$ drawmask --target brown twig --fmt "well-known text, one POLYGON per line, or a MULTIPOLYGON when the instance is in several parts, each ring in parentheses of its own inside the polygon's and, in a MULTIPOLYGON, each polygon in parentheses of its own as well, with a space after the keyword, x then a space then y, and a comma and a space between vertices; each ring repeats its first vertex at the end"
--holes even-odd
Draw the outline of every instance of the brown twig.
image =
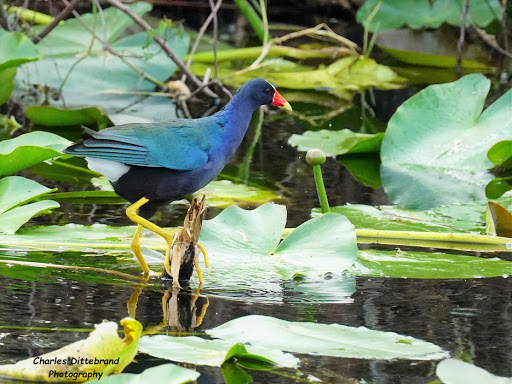
POLYGON ((8 16, 6 11, 4 7, 3 0, 0 0, 0 28, 1 26, 4 30, 9 31, 11 30, 9 23, 8 16))
MULTIPOLYGON (((156 34, 153 35, 153 39, 156 43, 160 45, 163 50, 167 55, 194 84, 197 87, 201 87, 203 84, 185 65, 181 59, 175 54, 167 44, 166 41, 156 34)), ((125 13, 129 16, 140 26, 147 31, 151 31, 152 29, 150 25, 138 15, 131 11, 128 7, 117 0, 107 0, 110 4, 125 13)), ((218 98, 218 96, 208 88, 204 86, 203 91, 206 95, 211 97, 218 98)))
POLYGON ((37 35, 32 38, 32 41, 36 44, 38 43, 46 36, 63 20, 69 16, 79 1, 80 0, 72 0, 53 20, 50 24, 49 24, 37 35))
POLYGON ((469 0, 465 0, 463 6, 461 18, 461 24, 459 40, 457 46, 457 52, 456 75, 456 79, 459 79, 461 77, 462 69, 462 49, 464 44, 465 38, 465 34, 467 14, 469 9, 469 0))

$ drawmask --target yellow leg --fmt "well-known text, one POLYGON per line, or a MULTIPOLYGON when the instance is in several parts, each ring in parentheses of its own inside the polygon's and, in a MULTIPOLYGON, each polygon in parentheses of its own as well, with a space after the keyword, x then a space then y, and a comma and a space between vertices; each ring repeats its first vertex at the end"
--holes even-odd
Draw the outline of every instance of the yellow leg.
POLYGON ((203 255, 205 264, 208 269, 209 273, 211 273, 211 267, 208 258, 207 253, 204 247, 201 243, 197 243, 197 245, 201 251, 203 255))
POLYGON ((137 228, 131 243, 131 247, 140 264, 145 275, 149 274, 150 270, 142 255, 140 245, 140 234, 143 227, 150 230, 164 238, 169 247, 172 241, 172 234, 167 233, 164 229, 138 215, 137 210, 149 201, 147 198, 143 197, 126 209, 126 214, 130 220, 138 224, 137 228))

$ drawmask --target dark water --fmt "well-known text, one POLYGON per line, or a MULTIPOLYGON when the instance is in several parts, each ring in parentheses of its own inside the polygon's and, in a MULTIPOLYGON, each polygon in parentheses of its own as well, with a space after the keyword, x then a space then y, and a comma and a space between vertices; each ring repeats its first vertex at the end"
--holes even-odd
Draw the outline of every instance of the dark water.
MULTIPOLYGON (((498 375, 512 376, 512 280, 500 278, 469 280, 430 280, 357 278, 357 289, 351 304, 261 305, 210 297, 202 324, 195 329, 198 333, 238 317, 253 314, 266 315, 292 321, 311 321, 367 327, 376 330, 397 332, 432 342, 444 348, 453 355, 463 353, 472 358, 475 364, 498 375)), ((39 355, 85 337, 84 333, 70 331, 54 332, 22 329, 18 330, 9 327, 36 327, 87 328, 104 319, 120 319, 127 315, 126 303, 133 292, 133 287, 81 283, 71 280, 65 280, 58 283, 29 282, 1 277, 0 283, 3 288, 0 297, 0 325, 5 326, 0 331, 0 361, 6 362, 39 355)), ((311 374, 330 383, 342 383, 347 378, 363 379, 371 383, 427 383, 435 378, 436 362, 348 359, 301 355, 301 372, 311 374)), ((146 327, 157 325, 162 321, 161 297, 163 291, 145 289, 140 294, 136 317, 146 327)), ((198 367, 201 376, 198 383, 223 383, 220 369, 198 367)), ((127 372, 138 372, 163 361, 139 354, 137 361, 127 368, 127 372)), ((255 374, 256 382, 267 383, 290 383, 296 381, 273 374, 255 374)), ((201 310, 206 301, 205 296, 196 300, 196 306, 201 310)), ((186 302, 190 294, 184 294, 179 298, 186 302)))

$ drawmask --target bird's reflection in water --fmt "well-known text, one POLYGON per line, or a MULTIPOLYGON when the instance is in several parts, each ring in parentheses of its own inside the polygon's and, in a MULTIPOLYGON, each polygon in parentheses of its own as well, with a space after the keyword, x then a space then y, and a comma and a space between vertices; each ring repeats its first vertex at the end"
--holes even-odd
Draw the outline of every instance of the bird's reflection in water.
MULTIPOLYGON (((196 327, 200 326, 206 313, 209 303, 208 298, 200 295, 200 286, 193 291, 188 285, 182 284, 182 288, 174 286, 170 286, 164 292, 162 298, 162 307, 163 317, 161 323, 147 328, 142 332, 145 335, 158 333, 164 330, 169 332, 180 333, 193 331, 196 327)), ((136 318, 137 305, 139 297, 146 286, 149 278, 145 277, 135 289, 127 303, 128 315, 133 318, 136 318)))

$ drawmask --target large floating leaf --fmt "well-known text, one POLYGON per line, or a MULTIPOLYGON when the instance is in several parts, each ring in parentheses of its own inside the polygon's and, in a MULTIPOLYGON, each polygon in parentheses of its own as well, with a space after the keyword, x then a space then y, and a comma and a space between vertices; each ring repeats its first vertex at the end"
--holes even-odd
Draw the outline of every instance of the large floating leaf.
POLYGON ((444 358, 449 354, 434 344, 410 337, 390 332, 375 331, 364 327, 352 327, 335 324, 324 324, 301 322, 292 322, 270 317, 255 315, 251 315, 235 319, 215 328, 206 331, 206 333, 214 337, 230 341, 248 343, 252 346, 259 346, 271 349, 284 350, 288 352, 343 357, 373 359, 391 359, 434 360, 444 358))
POLYGON ((124 374, 110 376, 110 377, 101 379, 101 381, 97 380, 89 381, 88 384, 152 384, 156 383, 175 384, 183 384, 195 382, 195 380, 201 375, 198 372, 172 364, 165 364, 150 368, 149 368, 138 374, 122 373, 124 374))
POLYGON ((487 171, 492 165, 486 155, 489 148, 495 143, 512 137, 512 121, 510 117, 510 106, 512 102, 512 89, 507 92, 482 113, 485 98, 491 82, 482 75, 468 75, 453 83, 430 86, 409 99, 400 107, 390 120, 381 148, 381 180, 388 195, 393 202, 403 207, 417 209, 426 209, 451 203, 485 199, 485 187, 492 177, 487 171))
POLYGON ((326 130, 314 131, 308 131, 301 135, 294 134, 289 138, 288 143, 293 146, 297 146, 299 151, 307 151, 316 148, 322 149, 327 156, 332 156, 341 155, 349 153, 368 153, 379 152, 384 133, 370 134, 357 133, 347 129, 335 131, 326 130))
MULTIPOLYGON (((233 345, 233 341, 229 340, 206 340, 195 336, 181 337, 175 337, 160 335, 155 336, 145 336, 141 338, 139 345, 139 351, 156 357, 178 362, 191 363, 189 364, 215 366, 220 367, 225 359, 226 355, 233 345)), ((257 354, 263 356, 272 360, 280 366, 295 368, 298 364, 298 359, 289 354, 281 352, 281 348, 274 348, 270 349, 259 346, 246 346, 249 353, 257 354)))
MULTIPOLYGON (((487 201, 474 202, 448 205, 424 211, 405 209, 394 206, 385 205, 378 207, 359 204, 348 204, 344 206, 331 207, 331 211, 345 215, 356 228, 383 230, 410 231, 442 232, 485 233, 485 217, 487 201)), ((501 204, 510 208, 512 201, 511 197, 505 197, 497 200, 501 204)), ((314 213, 320 214, 315 208, 314 213)))
POLYGON ((94 107, 81 108, 77 109, 64 109, 45 106, 30 106, 26 108, 26 116, 35 124, 50 126, 63 126, 76 125, 97 126, 100 128, 104 128, 110 125, 113 125, 109 118, 98 108, 94 107))
POLYGON ((509 378, 496 376, 489 372, 479 367, 456 359, 451 358, 441 361, 436 368, 436 375, 441 379, 442 383, 447 384, 512 384, 512 378, 509 378))
POLYGON ((512 276, 512 262, 494 258, 488 258, 432 252, 384 251, 369 250, 359 252, 358 259, 353 271, 356 275, 401 278, 440 279, 463 279, 487 277, 512 276))
POLYGON ((0 29, 0 70, 10 67, 15 67, 28 62, 38 60, 39 56, 39 52, 37 46, 21 32, 10 32, 0 29))
POLYGON ((36 182, 19 176, 11 176, 0 179, 0 233, 14 234, 21 226, 33 216, 49 209, 60 207, 57 202, 49 200, 45 200, 21 206, 20 205, 36 198, 44 196, 53 191, 43 186, 36 182))
POLYGON ((95 325, 95 329, 86 340, 81 340, 57 350, 50 352, 39 357, 40 361, 44 361, 53 359, 59 361, 53 364, 37 363, 34 357, 9 365, 0 365, 0 376, 18 379, 42 382, 83 382, 90 379, 99 378, 114 373, 122 372, 125 367, 130 364, 137 352, 138 343, 142 332, 142 326, 137 320, 126 318, 119 323, 124 327, 125 339, 119 338, 117 331, 118 325, 113 322, 105 322, 95 325), (81 363, 80 359, 84 359, 81 363))
POLYGON ((0 142, 0 176, 9 175, 46 160, 62 156, 62 150, 72 143, 68 140, 57 135, 46 132, 37 131, 21 135, 16 138, 0 142))
POLYGON ((10 32, 0 29, 0 105, 4 103, 9 97, 14 87, 14 80, 17 71, 15 67, 27 62, 38 60, 39 56, 38 50, 35 44, 21 32, 10 32))
MULTIPOLYGON (((376 44, 391 56, 403 62, 414 65, 449 68, 455 68, 457 64, 457 49, 458 39, 454 36, 450 35, 443 31, 416 31, 408 29, 399 29, 379 32, 376 39, 376 44)), ((488 57, 485 53, 474 45, 468 44, 464 44, 462 51, 462 59, 461 64, 462 68, 473 69, 487 70, 491 69, 488 57)))
MULTIPOLYGON (((462 6, 463 2, 448 0, 417 1, 413 0, 367 0, 364 4, 358 11, 356 17, 358 22, 363 24, 372 31, 378 31, 398 28, 402 26, 407 26, 414 29, 423 28, 438 28, 442 23, 446 23, 456 26, 460 26, 461 22, 462 6), (376 7, 380 7, 378 11, 369 24, 370 16, 376 7)), ((481 27, 486 27, 493 19, 502 17, 502 12, 499 0, 470 0, 468 16, 466 20, 467 26, 472 22, 481 27)))
MULTIPOLYGON (((178 67, 152 39, 150 34, 144 32, 118 39, 119 35, 134 22, 129 16, 114 7, 110 7, 102 12, 106 23, 102 23, 100 13, 81 15, 85 22, 101 39, 105 35, 109 46, 118 53, 124 56, 124 60, 106 51, 101 43, 76 19, 71 19, 58 26, 39 44, 43 57, 39 62, 27 64, 17 77, 18 89, 15 93, 23 104, 39 104, 43 101, 41 97, 31 100, 26 96, 27 90, 34 90, 33 83, 48 87, 54 97, 45 97, 52 107, 72 109, 95 106, 100 107, 104 113, 116 113, 122 110, 124 114, 137 116, 152 120, 169 118, 173 116, 173 101, 166 97, 150 97, 145 100, 141 93, 154 91, 155 85, 141 76, 141 71, 162 82, 175 72, 178 67)), ((167 29, 159 32, 171 47, 177 56, 183 58, 188 48, 188 35, 182 31, 167 29)), ((135 14, 143 15, 151 9, 151 4, 140 2, 128 5, 135 14)), ((36 29, 32 32, 37 33, 40 29, 36 29)))
POLYGON ((226 207, 232 205, 257 206, 268 202, 278 200, 282 198, 269 190, 253 187, 243 184, 236 184, 228 180, 214 180, 205 187, 194 194, 197 197, 201 197, 204 193, 207 197, 207 205, 217 207, 226 207))

